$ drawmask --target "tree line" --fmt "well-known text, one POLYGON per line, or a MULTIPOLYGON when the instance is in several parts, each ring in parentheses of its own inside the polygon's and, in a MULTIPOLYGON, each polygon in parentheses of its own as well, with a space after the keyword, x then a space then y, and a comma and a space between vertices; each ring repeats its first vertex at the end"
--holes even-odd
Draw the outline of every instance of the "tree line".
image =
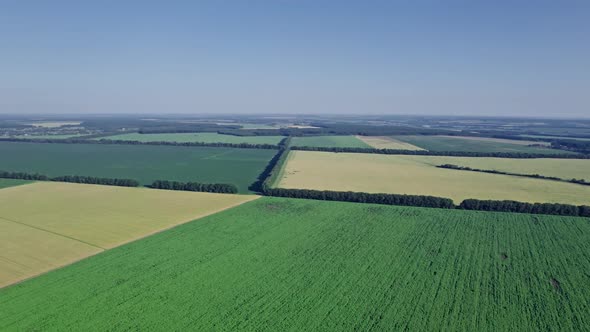
MULTIPOLYGON (((252 184, 248 189, 255 192, 263 193, 269 185, 278 175, 273 173, 276 166, 281 161, 281 166, 288 153, 287 151, 291 141, 291 137, 286 137, 280 141, 278 145, 279 146, 279 150, 271 159, 263 171, 258 177, 256 182, 252 184)), ((280 166, 278 169, 280 170, 280 166)))
POLYGON ((264 178, 260 180, 260 185, 258 189, 262 194, 271 196, 273 196, 269 194, 272 189, 273 183, 278 179, 280 172, 284 165, 288 156, 290 150, 290 146, 291 136, 286 140, 282 141, 282 144, 277 154, 273 157, 265 170, 261 176, 264 176, 264 178))
MULTIPOLYGON (((5 178, 26 180, 45 181, 63 182, 89 184, 93 184, 128 187, 137 187, 141 185, 138 181, 130 179, 104 178, 97 177, 72 175, 52 177, 36 173, 16 172, 0 171, 0 178, 5 178)), ((147 187, 157 189, 161 189, 185 191, 208 192, 219 193, 227 193, 234 194, 238 192, 237 186, 230 184, 211 184, 192 182, 179 182, 173 181, 157 180, 147 187)))
POLYGON ((466 199, 458 206, 459 209, 472 210, 524 213, 533 214, 545 214, 554 215, 573 216, 590 217, 590 206, 578 206, 566 204, 552 203, 531 203, 506 200, 501 201, 493 200, 488 200, 466 199))
POLYGON ((271 196, 295 198, 301 198, 318 200, 351 202, 411 206, 451 209, 455 207, 451 199, 432 196, 420 195, 389 194, 379 193, 351 192, 331 191, 327 190, 321 191, 317 190, 299 189, 271 188, 266 188, 265 194, 271 196))
POLYGON ((19 142, 24 142, 70 144, 106 144, 129 145, 162 145, 171 146, 194 147, 217 147, 232 148, 255 149, 279 149, 278 145, 268 144, 233 143, 218 143, 196 142, 170 142, 164 141, 144 142, 129 140, 117 140, 107 139, 93 140, 70 138, 72 139, 33 139, 11 138, 0 138, 0 141, 19 142))
POLYGON ((569 140, 560 139, 551 141, 551 147, 555 149, 567 150, 570 151, 587 154, 590 154, 590 141, 576 140, 569 140))
POLYGON ((211 184, 192 182, 182 182, 162 180, 157 180, 147 187, 157 189, 159 189, 200 192, 223 193, 234 194, 238 193, 238 188, 232 184, 223 184, 215 183, 211 184))
POLYGON ((583 179, 563 179, 558 177, 539 175, 541 174, 526 174, 507 172, 496 170, 478 169, 464 166, 460 166, 452 164, 444 164, 436 166, 436 167, 440 168, 458 170, 480 172, 493 174, 497 174, 515 176, 533 178, 550 180, 564 182, 573 183, 583 185, 590 185, 590 182, 586 181, 583 179))
POLYGON ((130 179, 104 178, 88 176, 80 176, 74 175, 51 177, 36 173, 14 172, 0 171, 0 178, 4 178, 28 180, 48 181, 78 183, 89 184, 96 184, 129 187, 136 187, 140 185, 138 181, 130 179))
POLYGON ((350 153, 366 153, 392 155, 412 155, 435 156, 477 157, 515 158, 520 159, 545 158, 570 159, 590 159, 590 155, 578 154, 550 154, 534 153, 512 152, 478 152, 456 151, 437 151, 415 150, 382 149, 347 147, 321 147, 293 146, 291 150, 314 151, 350 153))

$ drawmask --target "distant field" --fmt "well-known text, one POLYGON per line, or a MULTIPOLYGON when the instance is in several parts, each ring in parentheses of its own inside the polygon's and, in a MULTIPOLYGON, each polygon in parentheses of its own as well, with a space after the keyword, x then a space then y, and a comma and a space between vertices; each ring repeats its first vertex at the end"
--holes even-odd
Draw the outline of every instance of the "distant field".
POLYGON ((208 183, 226 183, 236 185, 241 193, 247 193, 249 185, 253 184, 276 152, 275 150, 196 147, 120 145, 78 144, 55 144, 0 142, 0 154, 3 158, 0 169, 10 171, 36 172, 50 176, 75 175, 134 179, 143 184, 149 184, 156 180, 192 181, 208 183))
POLYGON ((175 228, 106 252, 15 286, 0 290, 0 330, 38 330, 105 331, 109 330, 226 331, 399 331, 499 331, 584 330, 590 324, 587 312, 590 296, 588 273, 590 269, 590 222, 582 218, 447 210, 272 198, 261 199, 175 228))
POLYGON ((532 153, 555 154, 563 154, 568 152, 554 149, 538 147, 530 147, 526 144, 546 144, 548 143, 540 142, 496 139, 492 138, 465 137, 443 136, 394 136, 395 139, 415 145, 427 150, 434 151, 454 151, 477 152, 511 152, 532 153))
POLYGON ((9 187, 21 185, 25 184, 32 183, 32 181, 24 180, 12 179, 8 179, 0 178, 0 189, 9 187))
POLYGON ((69 263, 98 252, 147 235, 256 198, 255 196, 215 194, 91 185, 49 182, 38 182, 29 185, 13 187, 0 190, 0 287, 69 263))
POLYGON ((277 129, 281 128, 279 126, 275 126, 264 124, 244 123, 217 123, 220 125, 225 125, 229 124, 234 125, 238 125, 242 126, 242 129, 277 129))
POLYGON ((27 124, 34 126, 35 127, 52 128, 56 128, 61 127, 67 125, 79 125, 82 123, 79 121, 44 121, 46 122, 40 121, 42 122, 32 122, 27 124))
POLYGON ((425 195, 429 195, 450 198, 457 203, 468 198, 502 200, 513 200, 529 202, 548 202, 590 205, 590 186, 553 181, 484 173, 452 170, 436 168, 437 161, 433 163, 429 156, 415 156, 339 153, 300 151, 292 151, 289 159, 283 171, 283 177, 278 182, 278 187, 307 189, 425 195))
POLYGON ((310 136, 308 137, 294 137, 291 142, 292 147, 293 146, 324 147, 339 147, 370 148, 372 147, 354 136, 310 136))
POLYGON ((378 149, 386 149, 409 150, 425 150, 416 146, 396 139, 391 137, 383 136, 355 136, 359 139, 371 147, 378 149))
POLYGON ((159 134, 147 134, 132 133, 126 134, 97 138, 98 139, 128 140, 144 142, 160 141, 173 142, 192 142, 215 143, 232 143, 237 144, 241 143, 258 144, 277 144, 285 137, 281 136, 244 136, 224 135, 216 133, 181 133, 159 134))

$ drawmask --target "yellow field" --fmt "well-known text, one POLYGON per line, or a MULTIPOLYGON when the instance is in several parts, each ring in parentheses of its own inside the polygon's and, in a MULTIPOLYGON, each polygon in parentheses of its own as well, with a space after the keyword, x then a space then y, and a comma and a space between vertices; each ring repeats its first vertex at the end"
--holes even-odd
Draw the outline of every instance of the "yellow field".
POLYGON ((360 135, 355 137, 367 144, 374 148, 379 149, 386 149, 409 150, 424 150, 424 149, 409 143, 403 142, 391 137, 383 136, 360 136, 360 135))
MULTIPOLYGON (((278 187, 288 188, 404 194, 427 195, 451 198, 457 203, 468 198, 502 200, 513 200, 529 202, 549 202, 590 205, 590 186, 585 186, 555 181, 436 168, 429 156, 415 156, 337 153, 302 151, 292 151, 289 160, 284 169, 282 178, 278 182, 278 187)), ((565 164, 571 160, 559 160, 565 164)))
POLYGON ((7 188, 0 190, 0 287, 4 286, 67 264, 96 253, 177 225, 253 200, 258 196, 216 194, 187 192, 66 183, 36 182, 36 183, 7 188))
POLYGON ((552 176, 564 179, 585 179, 590 181, 590 160, 586 159, 563 159, 547 158, 525 159, 495 158, 450 157, 442 156, 404 156, 419 163, 424 163, 430 165, 452 164, 474 168, 495 170, 523 174, 538 174, 546 176, 552 176))

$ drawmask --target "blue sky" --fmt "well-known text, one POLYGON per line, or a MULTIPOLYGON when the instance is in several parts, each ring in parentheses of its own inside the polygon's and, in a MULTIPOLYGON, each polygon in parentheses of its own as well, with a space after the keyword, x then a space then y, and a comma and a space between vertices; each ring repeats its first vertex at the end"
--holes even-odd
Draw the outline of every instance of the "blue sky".
POLYGON ((320 1, 291 0, 259 1, 0 1, 0 113, 262 113, 355 113, 546 116, 590 116, 590 1, 556 1, 320 1))

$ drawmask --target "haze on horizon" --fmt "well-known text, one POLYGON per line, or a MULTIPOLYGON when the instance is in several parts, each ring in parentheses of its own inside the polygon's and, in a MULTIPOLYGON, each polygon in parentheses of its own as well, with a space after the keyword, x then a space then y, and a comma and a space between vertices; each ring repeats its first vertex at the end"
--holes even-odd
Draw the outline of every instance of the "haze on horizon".
POLYGON ((409 114, 499 116, 588 117, 590 112, 590 2, 586 1, 374 1, 278 1, 111 1, 93 2, 71 1, 5 1, 0 6, 0 113, 226 113, 288 113, 409 114))

